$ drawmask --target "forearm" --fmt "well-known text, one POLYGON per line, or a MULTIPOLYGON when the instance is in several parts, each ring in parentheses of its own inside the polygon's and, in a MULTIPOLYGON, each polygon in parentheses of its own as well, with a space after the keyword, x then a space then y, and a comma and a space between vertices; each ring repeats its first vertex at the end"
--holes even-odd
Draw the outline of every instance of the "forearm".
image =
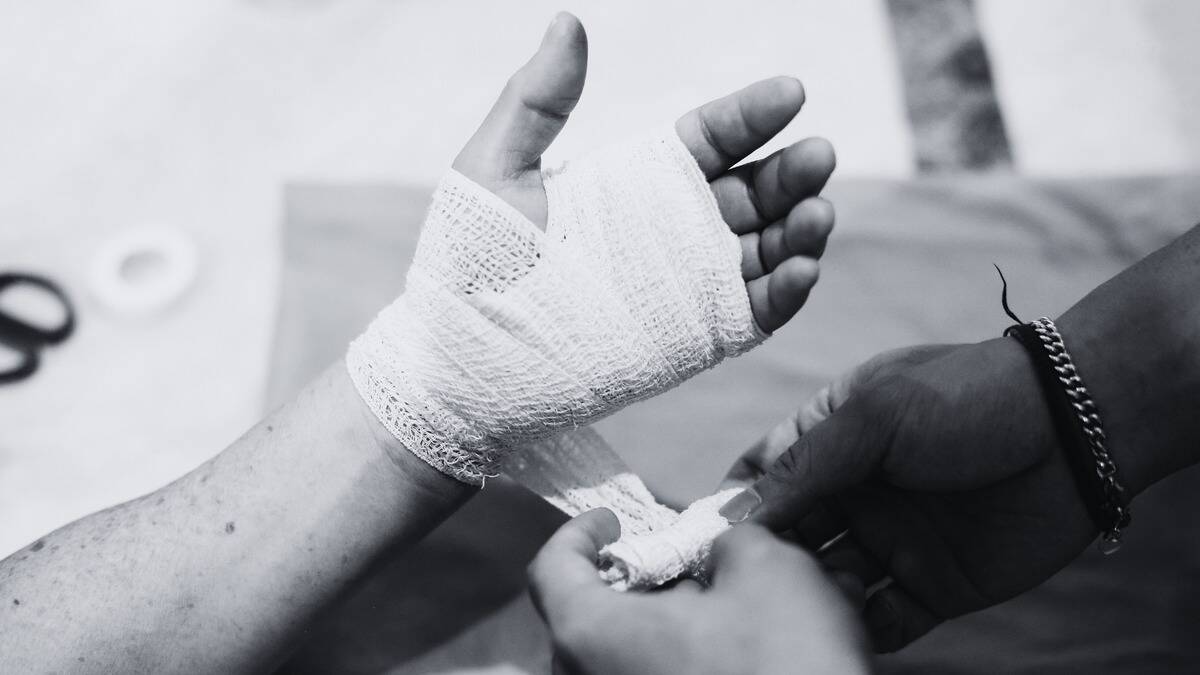
POLYGON ((1108 438, 1108 445, 1120 468, 1128 488, 1136 494, 1163 477, 1200 460, 1200 416, 1194 409, 1200 401, 1200 227, 1194 228, 1180 238, 1097 288, 1057 321, 1078 368, 1100 409, 1108 438))
POLYGON ((436 472, 396 444, 360 401, 340 363, 312 383, 295 401, 274 413, 211 461, 154 493, 70 524, 0 562, 0 670, 7 672, 243 672, 270 669, 304 626, 385 552, 401 549, 419 539, 475 490, 436 472))

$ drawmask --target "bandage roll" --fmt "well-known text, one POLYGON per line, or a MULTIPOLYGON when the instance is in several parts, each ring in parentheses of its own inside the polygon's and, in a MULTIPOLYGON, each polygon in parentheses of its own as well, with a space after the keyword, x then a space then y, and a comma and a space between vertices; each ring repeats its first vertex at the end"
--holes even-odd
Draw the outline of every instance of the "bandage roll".
POLYGON ((116 313, 132 315, 147 314, 162 310, 171 305, 190 288, 196 279, 198 255, 194 241, 181 231, 167 228, 139 228, 124 231, 107 240, 93 255, 89 276, 89 290, 104 307, 116 313))
POLYGON ((617 591, 654 589, 677 578, 691 578, 707 582, 708 572, 707 565, 714 540, 731 526, 719 513, 719 509, 741 490, 734 487, 696 501, 671 521, 648 532, 622 532, 621 539, 604 547, 599 554, 600 576, 617 591))

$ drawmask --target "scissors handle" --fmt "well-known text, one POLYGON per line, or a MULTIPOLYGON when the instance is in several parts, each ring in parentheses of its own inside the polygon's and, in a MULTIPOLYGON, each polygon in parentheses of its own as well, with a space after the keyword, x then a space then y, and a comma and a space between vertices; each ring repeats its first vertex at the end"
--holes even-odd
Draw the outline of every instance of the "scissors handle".
POLYGON ((0 273, 0 294, 12 287, 24 285, 37 287, 49 293, 58 300, 64 311, 64 318, 62 324, 49 330, 26 322, 0 311, 0 341, 15 348, 27 350, 42 346, 59 344, 72 334, 75 324, 75 316, 74 309, 69 299, 58 285, 46 278, 30 274, 14 273, 0 273))
POLYGON ((0 273, 0 294, 12 287, 23 285, 37 287, 49 293, 57 299, 63 308, 64 318, 59 326, 49 329, 36 326, 0 311, 0 342, 21 356, 16 366, 0 371, 0 384, 18 381, 30 377, 37 369, 40 362, 40 349, 45 346, 59 344, 73 333, 75 325, 75 312, 70 300, 58 285, 48 279, 36 275, 17 273, 0 273))
POLYGON ((37 370, 40 360, 38 350, 31 348, 13 348, 21 356, 21 360, 14 366, 5 370, 0 370, 0 384, 15 382, 25 379, 32 375, 37 370))

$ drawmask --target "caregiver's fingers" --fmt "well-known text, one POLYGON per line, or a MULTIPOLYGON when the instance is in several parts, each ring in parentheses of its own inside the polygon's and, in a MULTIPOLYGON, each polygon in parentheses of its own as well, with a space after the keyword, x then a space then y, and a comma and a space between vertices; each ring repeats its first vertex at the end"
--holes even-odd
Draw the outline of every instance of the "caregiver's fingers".
POLYGON ((794 78, 781 76, 754 83, 732 94, 710 102, 686 114, 676 122, 676 132, 696 160, 706 177, 711 180, 751 153, 773 137, 793 119, 806 99, 803 86, 794 78))
POLYGON ((538 50, 528 62, 511 77, 486 119, 455 160, 453 168, 490 189, 494 182, 518 179, 525 173, 539 168, 542 154, 562 129, 582 93, 587 67, 587 36, 580 21, 570 13, 560 12, 547 29, 538 50))
POLYGON ((750 517, 755 521, 777 530, 789 529, 823 499, 838 494, 848 487, 858 484, 874 472, 884 457, 892 429, 887 411, 857 395, 841 406, 838 413, 804 433, 776 459, 764 475, 749 488, 762 502, 750 517))
POLYGON ((835 168, 836 158, 831 144, 823 138, 809 138, 789 146, 761 160, 739 166, 713 180, 711 186, 723 218, 734 233, 741 234, 762 229, 786 215, 793 206, 805 199, 819 194, 835 168))
POLYGON ((746 284, 753 316, 762 332, 770 333, 782 326, 804 305, 812 288, 817 282, 819 275, 819 264, 815 259, 804 257, 794 257, 786 260, 767 275, 750 281, 746 284))
POLYGON ((985 592, 986 588, 964 563, 961 550, 953 546, 944 529, 937 525, 908 493, 885 485, 864 484, 846 491, 838 500, 850 531, 850 541, 836 555, 830 550, 828 563, 858 573, 869 587, 885 575, 909 595, 919 600, 923 608, 936 617, 953 617, 995 604, 997 598, 985 592))
POLYGON ((940 621, 933 613, 899 586, 892 584, 876 591, 868 596, 863 615, 875 652, 884 653, 897 651, 936 627, 940 621))
POLYGON ((861 580, 856 576, 848 572, 833 569, 828 571, 829 576, 842 592, 843 595, 853 608, 861 612, 865 608, 866 593, 866 589, 861 580))
POLYGON ((780 422, 742 454, 730 468, 720 486, 721 490, 736 487, 746 487, 762 476, 779 455, 798 440, 800 433, 797 419, 795 414, 780 422))
POLYGON ((852 533, 847 532, 842 536, 830 542, 818 552, 818 557, 825 566, 832 570, 852 575, 858 579, 864 587, 874 586, 889 575, 887 569, 855 539, 852 533))
POLYGON ((616 540, 620 534, 620 525, 615 515, 607 509, 597 509, 583 514, 564 524, 547 542, 528 568, 531 597, 539 612, 548 623, 553 623, 567 614, 576 603, 592 603, 619 597, 609 589, 600 578, 597 571, 597 556, 602 547, 616 540))

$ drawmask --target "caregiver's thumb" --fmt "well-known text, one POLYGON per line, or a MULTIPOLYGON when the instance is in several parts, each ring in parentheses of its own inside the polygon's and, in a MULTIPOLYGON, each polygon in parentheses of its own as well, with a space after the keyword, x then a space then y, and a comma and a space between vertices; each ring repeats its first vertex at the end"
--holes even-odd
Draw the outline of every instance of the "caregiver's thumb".
POLYGON ((870 395, 851 397, 830 416, 805 433, 774 461, 763 476, 758 479, 742 499, 750 503, 747 510, 751 520, 777 530, 791 527, 812 509, 819 501, 865 480, 874 473, 882 460, 891 433, 884 421, 888 417, 870 414, 870 395))

